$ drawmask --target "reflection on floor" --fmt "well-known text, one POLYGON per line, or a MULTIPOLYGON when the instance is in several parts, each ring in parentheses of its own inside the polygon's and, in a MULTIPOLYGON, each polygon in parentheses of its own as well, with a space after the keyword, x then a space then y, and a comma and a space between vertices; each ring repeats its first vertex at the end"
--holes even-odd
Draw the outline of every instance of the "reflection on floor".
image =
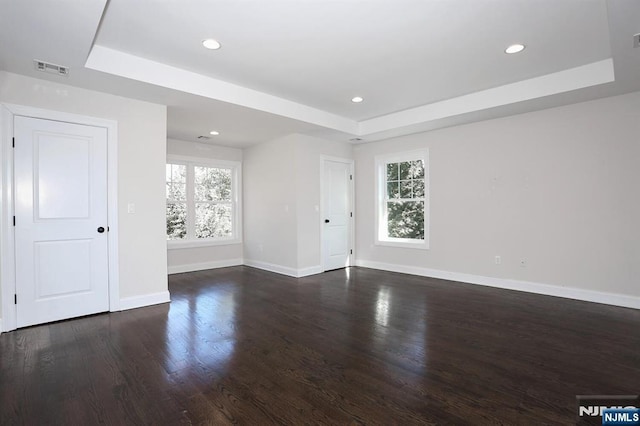
POLYGON ((640 311, 359 268, 339 270, 297 280, 247 267, 235 267, 170 276, 171 304, 78 319, 15 331, 0 335, 0 424, 9 424, 263 424, 463 424, 574 424, 576 417, 576 394, 632 394, 640 391, 640 311))

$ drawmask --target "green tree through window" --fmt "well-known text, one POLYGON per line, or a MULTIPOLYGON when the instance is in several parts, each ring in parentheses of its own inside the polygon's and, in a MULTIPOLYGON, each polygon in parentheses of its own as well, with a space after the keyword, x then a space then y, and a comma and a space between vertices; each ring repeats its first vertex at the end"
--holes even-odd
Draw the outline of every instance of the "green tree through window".
POLYGON ((237 203, 238 195, 233 192, 239 187, 235 181, 239 175, 239 164, 229 162, 230 166, 222 165, 214 165, 210 166, 186 162, 182 164, 170 163, 166 164, 166 190, 167 200, 166 223, 167 239, 188 241, 203 240, 235 240, 239 238, 238 219, 239 215, 237 203))
POLYGON ((429 249, 429 188, 428 175, 429 165, 428 161, 429 153, 427 148, 411 151, 377 155, 375 159, 376 169, 376 235, 375 244, 380 245, 417 249, 429 249))
POLYGON ((167 238, 170 240, 177 240, 186 238, 187 229, 186 228, 187 213, 186 194, 186 165, 166 164, 166 185, 167 207, 166 218, 167 238))
POLYGON ((385 198, 387 225, 387 234, 388 238, 416 239, 423 240, 425 236, 425 220, 424 216, 425 206, 425 169, 423 160, 415 160, 411 161, 395 162, 386 164, 386 194, 385 198))
POLYGON ((195 234, 196 238, 204 238, 227 237, 232 234, 232 173, 231 169, 196 166, 195 168, 195 234))

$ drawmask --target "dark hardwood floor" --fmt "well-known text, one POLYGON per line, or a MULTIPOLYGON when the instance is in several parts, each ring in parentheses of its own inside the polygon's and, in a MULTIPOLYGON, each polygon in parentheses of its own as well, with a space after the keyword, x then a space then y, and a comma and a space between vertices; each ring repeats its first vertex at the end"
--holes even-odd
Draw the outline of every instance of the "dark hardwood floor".
POLYGON ((297 280, 247 267, 236 267, 170 276, 171 304, 101 315, 28 328, 0 335, 0 424, 55 425, 304 424, 576 424, 576 394, 637 394, 640 390, 640 311, 359 268, 334 271, 297 280))

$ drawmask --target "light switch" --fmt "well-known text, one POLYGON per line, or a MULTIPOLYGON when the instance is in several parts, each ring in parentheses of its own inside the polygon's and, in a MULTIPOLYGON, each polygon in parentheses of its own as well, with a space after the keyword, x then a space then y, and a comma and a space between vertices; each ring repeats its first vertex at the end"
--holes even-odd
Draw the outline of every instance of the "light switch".
POLYGON ((127 208, 127 213, 132 214, 136 213, 135 212, 135 204, 133 203, 128 203, 127 208))

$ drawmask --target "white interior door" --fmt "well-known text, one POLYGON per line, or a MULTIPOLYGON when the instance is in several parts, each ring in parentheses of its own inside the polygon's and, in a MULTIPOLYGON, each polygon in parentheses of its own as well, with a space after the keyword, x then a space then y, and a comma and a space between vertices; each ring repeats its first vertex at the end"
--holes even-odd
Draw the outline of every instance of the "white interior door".
POLYGON ((105 128, 23 117, 15 117, 14 125, 15 145, 14 154, 17 327, 21 327, 101 312, 109 311, 107 217, 107 134, 105 128))
POLYGON ((322 196, 323 216, 322 249, 323 267, 325 271, 349 266, 351 249, 351 223, 352 219, 351 200, 351 164, 346 162, 323 160, 323 192, 322 196))

